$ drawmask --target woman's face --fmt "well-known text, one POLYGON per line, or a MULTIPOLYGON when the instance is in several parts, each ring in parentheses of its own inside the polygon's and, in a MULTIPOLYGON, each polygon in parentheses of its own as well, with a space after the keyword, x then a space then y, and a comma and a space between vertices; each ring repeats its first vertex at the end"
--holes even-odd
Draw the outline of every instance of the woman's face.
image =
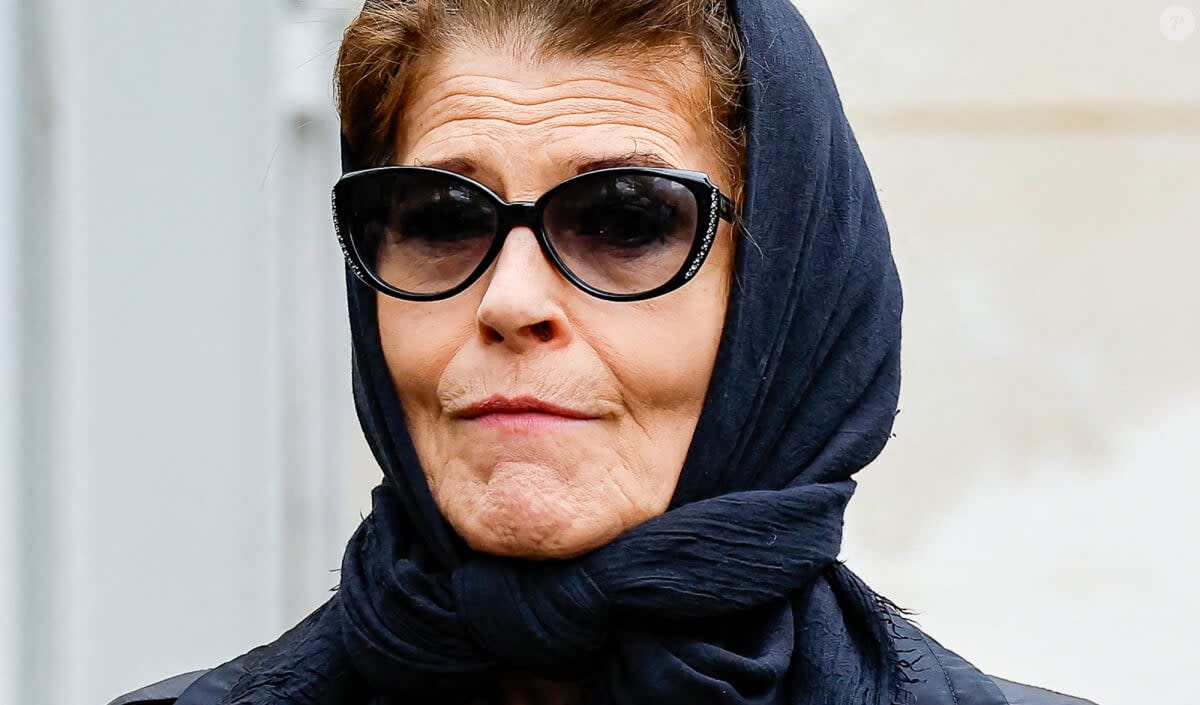
MULTIPOLYGON (((553 268, 526 227, 512 231, 491 269, 466 292, 438 302, 407 302, 380 294, 377 308, 384 353, 432 494, 445 517, 472 548, 495 554, 532 558, 565 558, 599 547, 628 529, 664 511, 674 491, 711 376, 726 309, 734 250, 729 225, 723 222, 712 251, 695 279, 669 294, 635 303, 603 301, 580 291, 553 268), (536 399, 574 411, 581 419, 545 413, 494 413, 468 418, 462 414, 469 406, 494 397, 536 399)), ((398 139, 396 163, 440 166, 473 177, 510 201, 533 200, 562 180, 591 169, 622 165, 669 166, 706 172, 728 194, 733 186, 723 178, 715 138, 703 127, 699 61, 681 63, 660 75, 598 59, 530 59, 475 50, 455 52, 441 59, 408 105, 398 139)))

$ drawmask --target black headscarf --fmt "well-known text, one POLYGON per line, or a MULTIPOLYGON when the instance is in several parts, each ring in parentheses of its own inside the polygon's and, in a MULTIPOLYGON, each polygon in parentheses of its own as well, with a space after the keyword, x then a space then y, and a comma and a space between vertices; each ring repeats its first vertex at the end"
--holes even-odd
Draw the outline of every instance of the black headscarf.
MULTIPOLYGON (((442 517, 425 482, 381 349, 373 291, 347 273, 352 338, 354 394, 361 425, 386 479, 373 492, 373 509, 346 547, 339 589, 330 600, 278 640, 246 655, 223 702, 241 705, 357 703, 379 695, 400 703, 458 704, 494 696, 501 673, 517 670, 553 679, 584 681, 589 701, 600 703, 838 705, 893 703, 911 695, 913 649, 903 643, 925 638, 838 561, 844 510, 855 488, 852 476, 876 457, 890 436, 900 383, 901 291, 877 194, 821 51, 807 24, 788 0, 736 0, 730 5, 746 51, 747 178, 734 284, 711 385, 669 510, 583 557, 549 563, 503 559, 470 551, 442 517)), ((360 167, 343 139, 343 169, 360 167)))

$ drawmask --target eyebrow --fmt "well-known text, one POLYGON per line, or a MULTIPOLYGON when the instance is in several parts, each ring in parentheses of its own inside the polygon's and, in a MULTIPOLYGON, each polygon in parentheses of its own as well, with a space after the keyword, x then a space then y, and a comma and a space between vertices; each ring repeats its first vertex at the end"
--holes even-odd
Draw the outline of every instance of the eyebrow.
POLYGON ((582 153, 577 153, 567 158, 567 163, 579 174, 595 170, 608 168, 641 166, 667 168, 678 168, 658 153, 643 151, 631 151, 624 154, 600 157, 582 153))
POLYGON ((451 158, 439 159, 428 162, 420 160, 414 160, 414 164, 418 166, 435 168, 465 175, 472 175, 476 170, 476 166, 474 162, 468 158, 462 157, 449 157, 451 158))
MULTIPOLYGON (((591 171, 608 168, 645 166, 647 167, 678 168, 665 158, 657 153, 645 151, 633 151, 622 154, 603 156, 579 152, 569 155, 564 162, 576 175, 591 171)), ((479 171, 476 163, 468 157, 450 157, 427 162, 416 160, 416 165, 435 168, 470 176, 479 171)))

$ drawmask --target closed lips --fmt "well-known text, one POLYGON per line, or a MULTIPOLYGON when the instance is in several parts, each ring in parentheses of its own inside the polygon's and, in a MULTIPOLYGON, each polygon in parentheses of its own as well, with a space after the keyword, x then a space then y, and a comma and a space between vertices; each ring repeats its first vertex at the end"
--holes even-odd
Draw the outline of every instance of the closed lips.
POLYGON ((520 397, 512 398, 496 396, 472 404, 464 409, 458 414, 461 418, 470 419, 489 414, 507 414, 540 413, 579 419, 595 418, 595 415, 532 397, 520 397))

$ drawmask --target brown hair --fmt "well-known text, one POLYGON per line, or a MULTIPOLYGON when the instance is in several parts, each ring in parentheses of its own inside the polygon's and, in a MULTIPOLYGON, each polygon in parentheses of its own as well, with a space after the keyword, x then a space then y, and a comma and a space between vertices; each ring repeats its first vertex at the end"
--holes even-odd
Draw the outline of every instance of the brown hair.
POLYGON ((345 30, 336 67, 337 102, 343 131, 361 166, 379 166, 391 160, 401 113, 414 88, 438 55, 467 40, 499 47, 517 41, 532 55, 539 50, 550 56, 593 57, 633 57, 651 67, 655 62, 692 53, 700 57, 708 94, 705 120, 718 137, 718 151, 734 187, 734 199, 740 198, 745 150, 745 132, 741 104, 742 45, 724 0, 373 0, 345 30))

